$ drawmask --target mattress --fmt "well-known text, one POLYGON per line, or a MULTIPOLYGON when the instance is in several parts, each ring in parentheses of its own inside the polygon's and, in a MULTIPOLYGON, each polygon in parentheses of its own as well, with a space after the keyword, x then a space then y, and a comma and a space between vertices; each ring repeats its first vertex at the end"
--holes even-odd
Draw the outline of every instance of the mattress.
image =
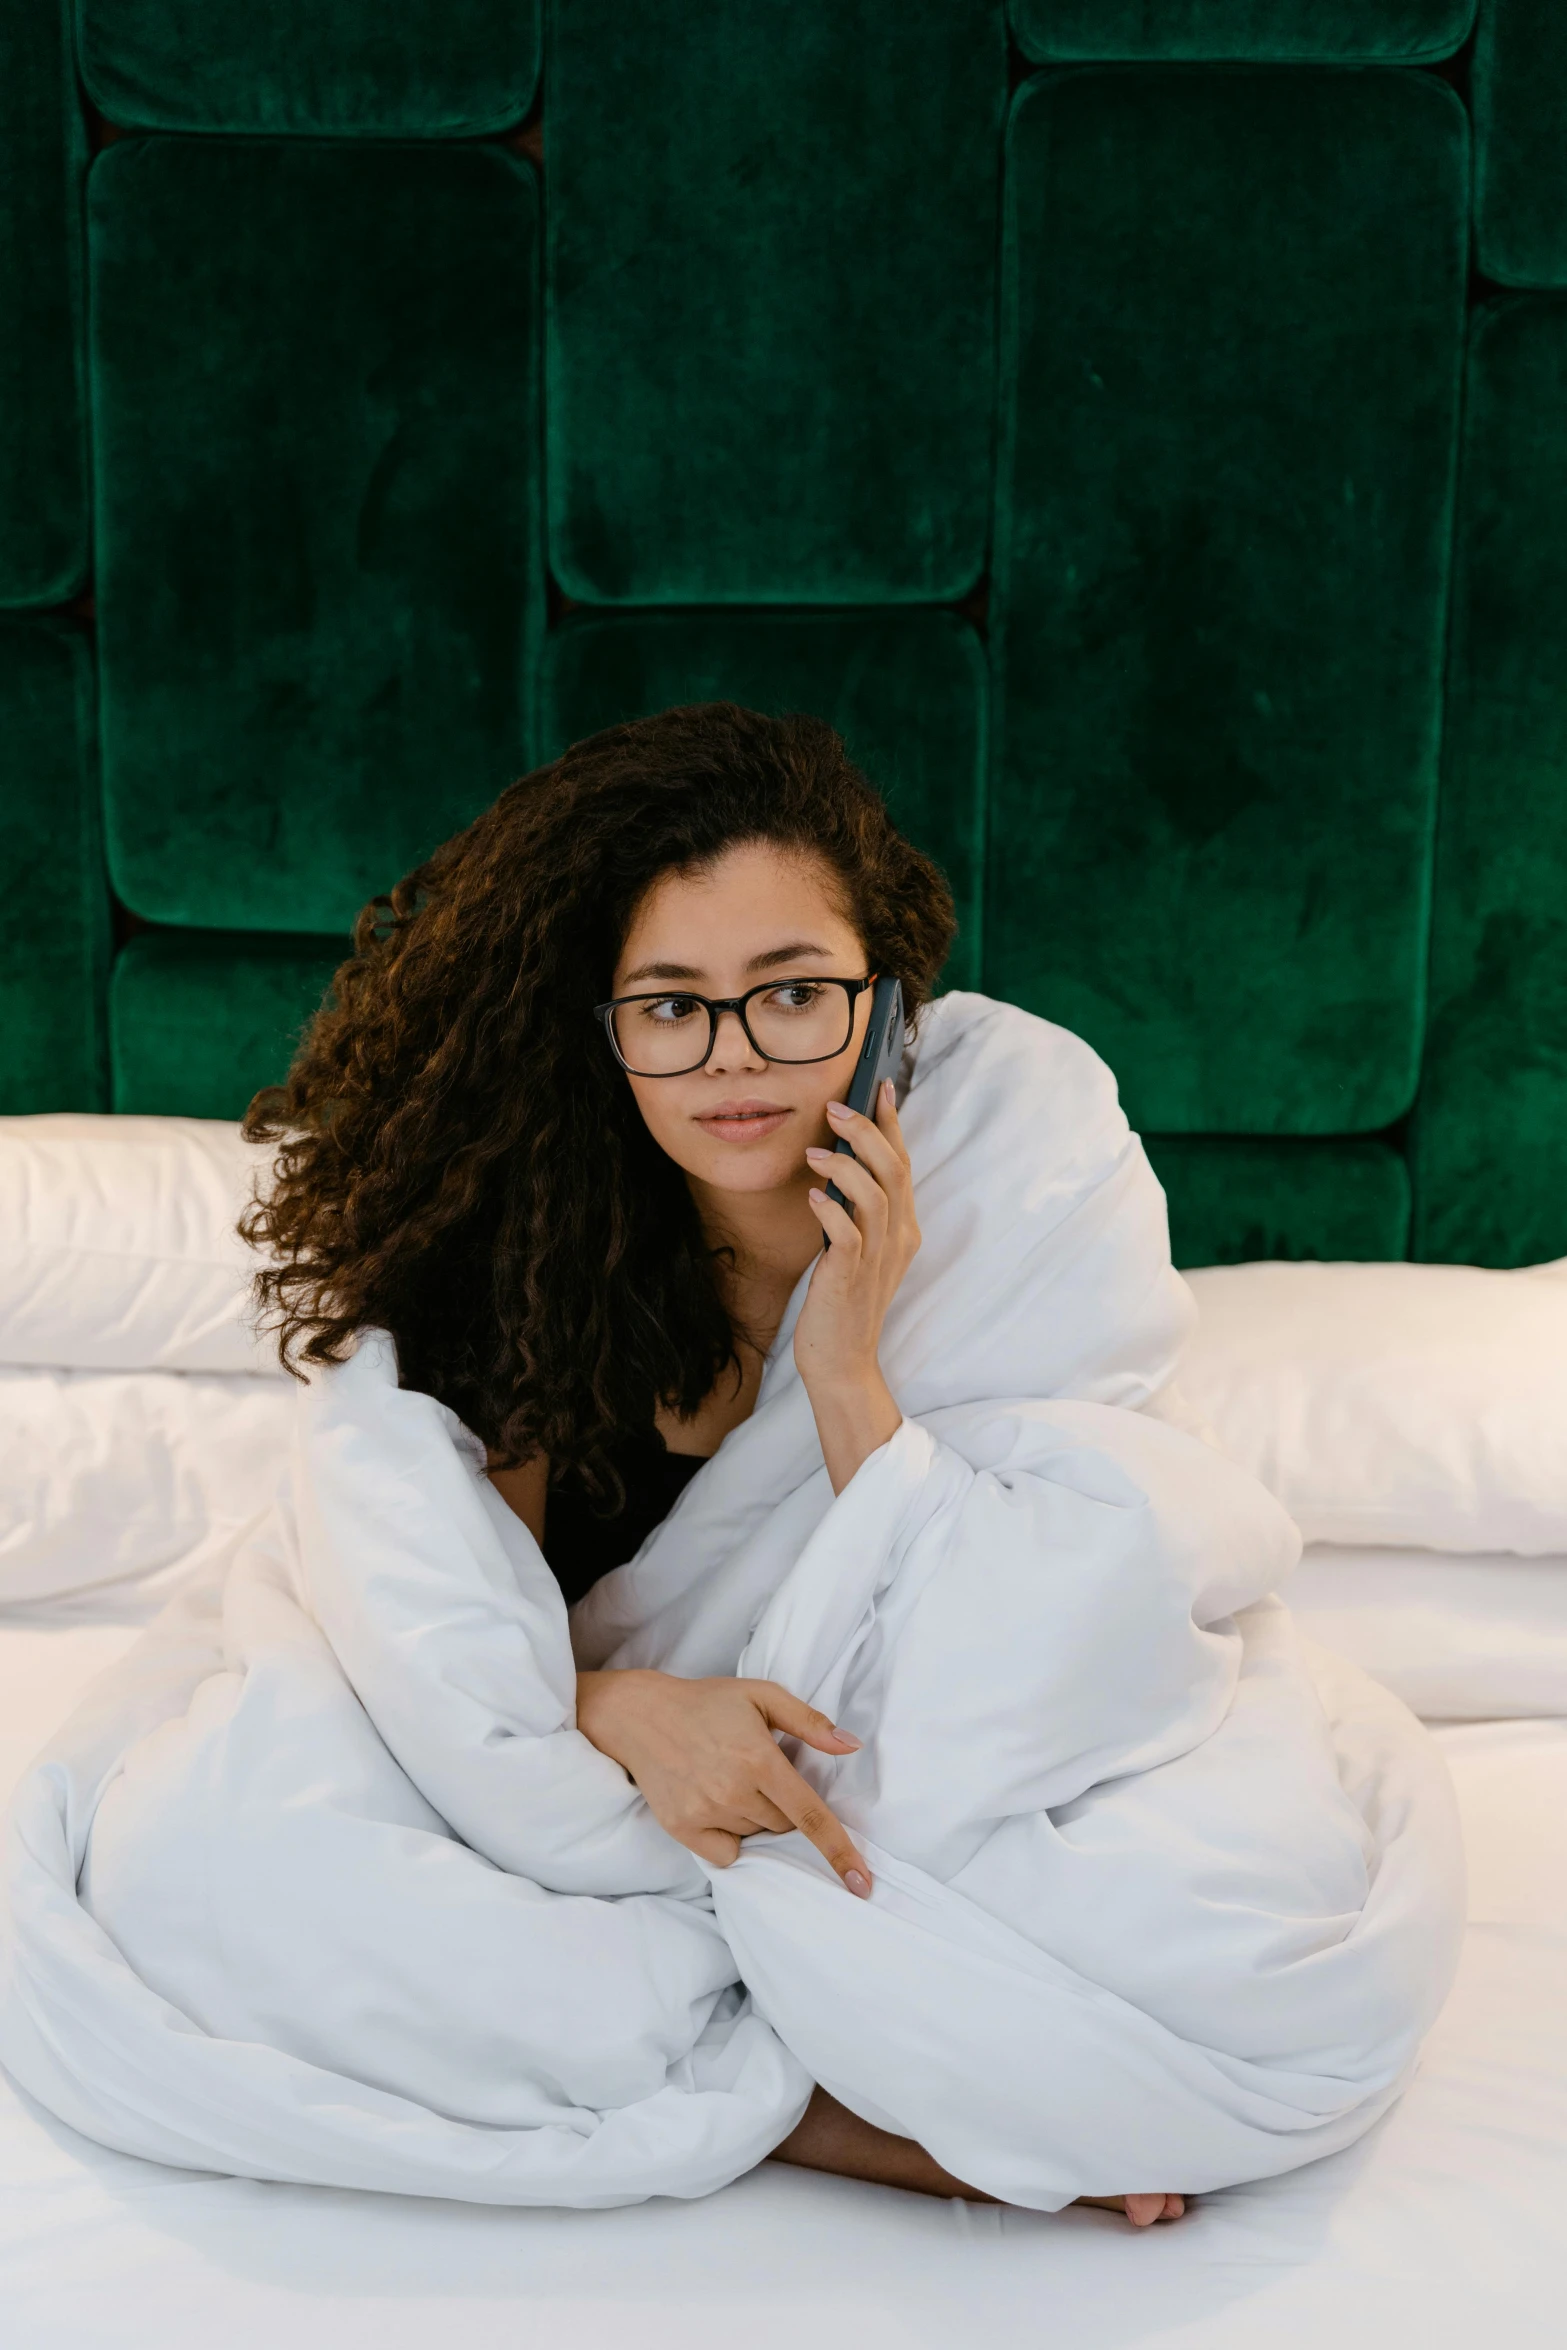
MULTIPOLYGON (((1136 2235, 1112 2215, 1076 2210, 1057 2217, 939 2202, 767 2166, 707 2201, 587 2213, 500 2210, 259 2184, 168 2170, 112 2154, 77 2137, 0 2081, 0 2332, 18 2350, 139 2350, 449 2350, 792 2350, 825 2336, 862 2350, 982 2343, 991 2350, 1363 2350, 1410 2342, 1426 2350, 1542 2350, 1561 2341, 1561 2276, 1567 2232, 1567 1720, 1451 1725, 1438 1732, 1460 1792, 1471 1864, 1470 1925, 1461 1978, 1406 2099, 1350 2152, 1265 2184, 1209 2197, 1181 2224, 1136 2235)), ((0 1795, 82 1689, 137 1635, 121 1626, 32 1624, 0 1627, 0 1795)))

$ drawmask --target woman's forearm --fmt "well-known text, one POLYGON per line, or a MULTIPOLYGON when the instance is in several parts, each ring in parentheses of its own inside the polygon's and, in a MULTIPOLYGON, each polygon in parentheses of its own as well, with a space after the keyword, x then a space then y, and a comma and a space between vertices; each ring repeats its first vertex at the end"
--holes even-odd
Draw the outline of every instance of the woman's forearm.
POLYGON ((867 1459, 896 1433, 903 1416, 878 1366, 854 1381, 832 1386, 808 1380, 807 1385, 826 1464, 835 1495, 841 1493, 867 1459))
POLYGON ((878 1347, 887 1310, 919 1245, 910 1161, 898 1125, 893 1086, 883 1084, 874 1121, 835 1103, 826 1112, 839 1143, 852 1145, 849 1152, 808 1149, 807 1162, 826 1187, 813 1186, 807 1196, 827 1242, 815 1264, 794 1334, 794 1358, 810 1398, 834 1494, 841 1494, 869 1457, 892 1439, 904 1417, 882 1374, 878 1347))

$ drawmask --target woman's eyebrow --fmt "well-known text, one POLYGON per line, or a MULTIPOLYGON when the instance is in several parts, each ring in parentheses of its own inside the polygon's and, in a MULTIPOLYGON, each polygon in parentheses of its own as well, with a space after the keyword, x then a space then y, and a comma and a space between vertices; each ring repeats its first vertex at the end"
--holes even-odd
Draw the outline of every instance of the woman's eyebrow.
POLYGON ((798 940, 751 958, 746 967, 750 971, 762 971, 797 961, 802 957, 825 957, 830 950, 810 942, 798 940))
POLYGON ((694 967, 665 962, 651 962, 638 967, 625 975, 621 986, 629 986, 634 982, 646 979, 656 979, 694 981, 701 978, 703 973, 694 967))

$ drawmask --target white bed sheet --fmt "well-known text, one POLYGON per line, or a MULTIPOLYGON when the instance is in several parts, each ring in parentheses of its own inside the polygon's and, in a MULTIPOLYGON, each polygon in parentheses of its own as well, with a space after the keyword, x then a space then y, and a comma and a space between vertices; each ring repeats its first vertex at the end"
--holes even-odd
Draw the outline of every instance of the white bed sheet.
MULTIPOLYGON (((1390 2341, 1431 2350, 1554 2350, 1562 2338, 1562 2276, 1567 2263, 1567 1721, 1457 1725, 1439 1733, 1459 1786, 1472 1865, 1471 1926, 1461 1980, 1406 2100, 1350 2152, 1267 2184, 1211 2197, 1179 2226, 1136 2235, 1107 2214, 1041 2215, 928 2201, 767 2166, 709 2201, 584 2214, 501 2210, 265 2185, 171 2171, 103 2151, 39 2113, 0 2080, 0 2341, 21 2350, 438 2350, 794 2350, 824 2338, 854 2350, 929 2350, 973 2343, 1008 2350, 1385 2350, 1390 2341)), ((0 1627, 0 1781, 9 1782, 82 1688, 136 1636, 120 1626, 0 1627)))

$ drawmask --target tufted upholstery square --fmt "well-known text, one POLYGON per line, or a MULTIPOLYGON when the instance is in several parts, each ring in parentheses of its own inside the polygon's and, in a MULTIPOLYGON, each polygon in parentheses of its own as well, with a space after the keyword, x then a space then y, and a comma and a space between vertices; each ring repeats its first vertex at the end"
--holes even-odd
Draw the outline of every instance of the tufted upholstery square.
POLYGON ((1461 47, 1473 21, 1476 0, 1011 0, 1011 20, 1023 53, 1036 60, 1167 60, 1330 61, 1419 63, 1446 57, 1461 47))
POLYGON ((879 603, 961 597, 984 567, 993 391, 997 146, 1007 79, 1000 0, 663 0, 572 0, 552 16, 545 123, 550 299, 548 367, 551 567, 569 597, 592 603, 879 603))
POLYGON ((104 1108, 106 1081, 102 988, 109 947, 110 913, 103 865, 92 727, 92 674, 88 647, 76 631, 54 621, 0 621, 0 866, 5 876, 7 919, 0 927, 0 1114, 104 1108))
POLYGON ((1567 651, 1567 297, 1513 295, 1478 315, 1471 352, 1455 590, 1442 825, 1433 926, 1430 1038, 1413 1136, 1416 1255, 1508 1266, 1567 1255, 1567 651))
POLYGON ((491 148, 150 139, 120 142, 91 174, 103 750, 110 864, 116 889, 133 912, 157 923, 345 934, 358 908, 467 819, 527 764, 542 568, 538 514, 536 186, 532 171, 491 148))
POLYGON ((347 939, 227 936, 212 932, 145 933, 130 940, 116 959, 109 988, 114 1110, 125 1112, 238 1119, 261 1086, 281 1081, 301 1032, 320 1003, 336 968, 350 951, 347 939))
POLYGON ((689 614, 602 618, 575 615, 551 643, 545 719, 547 756, 610 724, 683 702, 728 699, 778 715, 798 710, 826 718, 844 736, 850 754, 884 793, 900 827, 942 867, 954 891, 961 931, 943 977, 948 986, 977 985, 983 824, 986 680, 983 652, 971 629, 950 612, 918 611, 828 616, 689 614))
POLYGON ((1376 1131, 1410 1107, 1420 1054, 1455 426, 1467 249, 1467 142, 1460 104, 1435 78, 1382 70, 1126 69, 1043 76, 1020 92, 1011 128, 1003 369, 1006 397, 995 551, 999 712, 985 962, 988 986, 1083 1033, 1117 1069, 1133 1122, 1155 1131, 1310 1135, 1376 1131))
POLYGON ((55 604, 72 597, 82 584, 88 554, 80 341, 82 319, 81 182, 87 152, 72 77, 69 37, 58 0, 0 0, 0 608, 55 604))
POLYGON ((1410 1183, 1405 1159, 1384 1141, 1369 1138, 1295 1139, 1207 1136, 1146 1136, 1144 1145, 1167 1194, 1174 1261, 1181 1267, 1280 1258, 1333 1261, 1399 1259, 1407 1255, 1410 1218, 1410 1183))
POLYGON ((85 87, 106 117, 117 125, 194 132, 360 135, 474 136, 507 128, 526 115, 538 75, 540 0, 79 0, 79 50, 85 87))
POLYGON ((1478 261, 1488 275, 1506 285, 1543 288, 1567 286, 1567 11, 1558 0, 1484 0, 1474 58, 1473 83, 1476 141, 1476 224, 1478 261))

